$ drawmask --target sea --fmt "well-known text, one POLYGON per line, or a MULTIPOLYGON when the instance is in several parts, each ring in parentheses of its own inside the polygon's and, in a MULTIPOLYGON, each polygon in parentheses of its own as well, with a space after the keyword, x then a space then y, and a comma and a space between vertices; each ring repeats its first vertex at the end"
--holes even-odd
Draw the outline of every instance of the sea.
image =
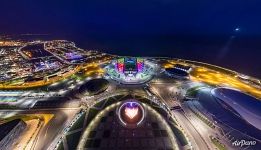
POLYGON ((261 37, 246 37, 224 36, 181 35, 82 35, 66 34, 62 35, 42 34, 22 34, 20 35, 11 35, 17 39, 36 40, 54 40, 56 39, 74 41, 78 47, 88 50, 96 50, 107 53, 125 56, 141 56, 162 57, 166 57, 186 59, 209 63, 230 69, 246 75, 249 75, 261 79, 261 37))

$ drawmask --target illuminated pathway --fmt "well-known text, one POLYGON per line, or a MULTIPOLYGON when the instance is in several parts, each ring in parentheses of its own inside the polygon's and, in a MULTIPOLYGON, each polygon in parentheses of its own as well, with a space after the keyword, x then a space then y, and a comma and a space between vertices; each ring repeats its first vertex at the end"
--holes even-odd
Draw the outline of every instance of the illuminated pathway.
POLYGON ((204 63, 193 61, 182 60, 180 59, 179 61, 175 60, 171 60, 164 64, 164 67, 169 68, 167 67, 172 67, 173 65, 177 63, 186 65, 190 65, 194 66, 191 72, 190 73, 191 81, 202 82, 212 85, 223 86, 227 86, 235 88, 261 99, 261 89, 254 86, 251 86, 250 83, 248 84, 242 81, 237 77, 237 73, 228 69, 204 63))
MULTIPOLYGON (((86 144, 88 143, 88 139, 90 138, 91 131, 92 132, 101 125, 100 122, 101 120, 104 116, 105 115, 109 113, 113 110, 115 110, 118 105, 119 107, 120 102, 116 103, 115 103, 107 107, 96 115, 96 116, 91 122, 85 130, 81 138, 78 146, 77 149, 82 150, 86 148, 86 144)), ((164 143, 168 145, 171 143, 171 148, 178 149, 179 149, 174 135, 164 118, 154 110, 148 106, 146 105, 144 105, 144 106, 148 112, 148 114, 152 114, 151 115, 156 117, 158 121, 156 122, 163 125, 159 125, 163 127, 167 130, 167 132, 168 136, 167 136, 170 141, 170 143, 166 142, 169 140, 165 139, 164 141, 166 141, 164 143)), ((146 136, 144 135, 140 135, 139 137, 139 127, 137 128, 131 130, 129 130, 133 132, 133 136, 137 137, 133 139, 130 137, 129 137, 125 140, 130 140, 130 142, 139 141, 141 142, 144 137, 142 136, 146 136), (138 138, 141 136, 143 137, 142 139, 138 138), (134 134, 135 132, 135 136, 134 134)), ((138 147, 149 147, 153 146, 153 148, 160 146, 162 141, 155 137, 158 141, 157 145, 141 145, 138 147)), ((121 148, 127 147, 127 146, 123 144, 123 145, 109 145, 113 147, 110 148, 122 147, 121 148)), ((115 128, 115 129, 109 129, 111 130, 117 130, 116 128, 121 125, 116 125, 118 124, 117 122, 113 122, 112 124, 115 128)), ((121 134, 120 130, 117 131, 119 135, 120 136, 121 134)), ((101 144, 106 147, 107 143, 106 145, 103 145, 103 141, 104 143, 103 139, 101 144)), ((130 145, 129 147, 135 146, 134 145, 130 145)), ((144 126, 145 127, 145 126, 146 122, 145 121, 144 126)), ((124 140, 124 137, 120 137, 119 138, 123 138, 124 140)), ((114 132, 112 131, 112 135, 114 132)), ((125 141, 123 142, 127 142, 129 141, 125 141)), ((145 130, 145 128, 144 129, 141 130, 145 130)), ((140 144, 136 145, 137 146, 140 144)))
MULTIPOLYGON (((237 89, 260 100, 261 98, 261 90, 260 80, 247 76, 243 76, 235 71, 205 63, 187 60, 164 58, 144 58, 146 68, 139 72, 139 66, 135 58, 129 59, 130 63, 129 70, 125 68, 121 72, 115 63, 116 58, 120 57, 98 52, 87 51, 86 55, 91 56, 87 59, 76 64, 72 63, 66 65, 57 72, 57 70, 51 70, 39 72, 33 72, 26 70, 30 75, 21 77, 12 76, 12 78, 4 80, 0 83, 0 89, 1 105, 0 117, 2 122, 6 122, 16 118, 22 118, 31 128, 17 141, 18 145, 13 149, 46 149, 50 150, 59 149, 82 149, 99 147, 108 148, 109 145, 122 148, 126 145, 130 147, 133 146, 152 149, 155 148, 166 148, 200 150, 214 150, 218 147, 210 137, 220 138, 218 141, 225 145, 227 149, 234 149, 234 147, 227 146, 236 138, 238 139, 245 136, 250 136, 249 132, 238 135, 227 133, 228 129, 216 120, 210 113, 216 108, 216 112, 220 112, 219 105, 213 107, 207 111, 207 107, 199 104, 203 102, 215 101, 214 97, 207 91, 205 99, 202 94, 205 89, 209 91, 214 88, 221 87, 225 87, 237 89), (106 85, 101 88, 97 88, 99 92, 87 92, 88 82, 95 79, 99 79, 106 80, 106 85), (140 115, 139 111, 148 116, 140 118, 144 121, 137 121, 137 126, 131 126, 131 122, 126 121, 126 116, 132 119, 140 115), (175 76, 175 70, 172 74, 165 68, 178 69, 174 67, 181 66, 180 70, 186 72, 185 78, 179 78, 182 76, 175 76), (139 107, 121 105, 123 101, 129 101, 134 100, 139 107), (120 110, 122 116, 117 118, 116 110, 120 110), (145 130, 140 133, 145 137, 136 137, 141 129, 145 130), (36 75, 31 78, 36 80, 30 81, 31 74, 36 75), (82 90, 79 89, 86 85, 86 89, 82 90), (227 134, 232 138, 224 138, 227 134), (147 139, 147 135, 154 140, 147 139), (51 77, 45 79, 45 75, 51 77), (39 124, 40 128, 36 128, 39 124), (118 119, 116 123, 115 118, 118 119)), ((232 122, 241 122, 236 118, 232 122)), ((96 88, 97 82, 94 86, 89 88, 96 88)), ((224 118, 228 113, 220 117, 224 118)), ((50 58, 46 56, 46 61, 50 58)))

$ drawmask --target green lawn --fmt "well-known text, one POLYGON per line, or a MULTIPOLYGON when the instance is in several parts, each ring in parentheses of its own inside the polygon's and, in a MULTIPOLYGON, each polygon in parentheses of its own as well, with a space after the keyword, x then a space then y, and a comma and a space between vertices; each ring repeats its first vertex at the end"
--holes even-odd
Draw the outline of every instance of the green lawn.
POLYGON ((213 144, 220 150, 227 150, 227 149, 224 144, 220 143, 219 140, 211 136, 210 137, 210 138, 213 144))
POLYGON ((68 149, 71 150, 76 149, 77 146, 79 142, 81 135, 81 131, 79 131, 77 132, 66 136, 67 143, 68 145, 68 149))
POLYGON ((177 139, 182 146, 184 146, 188 144, 188 142, 185 137, 183 133, 181 133, 183 132, 179 130, 175 125, 171 124, 170 125, 170 126, 173 132, 177 138, 177 139))
POLYGON ((187 90, 186 92, 186 96, 191 97, 196 97, 198 92, 198 90, 203 86, 197 86, 193 87, 187 90))
POLYGON ((83 127, 85 116, 85 112, 84 115, 83 113, 79 119, 78 117, 78 119, 73 125, 70 129, 69 131, 72 131, 83 127))

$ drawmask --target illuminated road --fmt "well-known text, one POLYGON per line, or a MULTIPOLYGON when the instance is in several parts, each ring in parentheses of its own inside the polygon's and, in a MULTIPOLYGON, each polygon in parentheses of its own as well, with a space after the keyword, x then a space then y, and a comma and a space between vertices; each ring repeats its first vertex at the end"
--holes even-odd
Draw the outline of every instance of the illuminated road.
POLYGON ((78 112, 80 108, 60 108, 56 109, 51 109, 31 110, 26 111, 22 110, 1 110, 0 113, 5 113, 8 117, 11 112, 12 116, 16 114, 54 114, 54 115, 53 119, 49 121, 49 123, 44 126, 42 127, 44 128, 40 129, 40 132, 35 142, 35 150, 42 149, 47 149, 50 144, 52 143, 56 136, 58 136, 60 132, 64 129, 67 122, 71 122, 71 121, 76 113, 78 112))
POLYGON ((203 82, 212 85, 223 86, 227 86, 235 88, 250 94, 258 98, 261 98, 261 93, 260 86, 259 84, 259 88, 249 83, 244 82, 238 78, 237 77, 237 72, 228 69, 213 65, 210 64, 193 61, 183 60, 178 61, 176 60, 169 60, 168 63, 164 64, 164 67, 173 67, 174 64, 178 63, 186 65, 192 65, 194 66, 192 70, 190 73, 190 78, 192 81, 203 82))
POLYGON ((39 135, 40 139, 37 143, 35 149, 47 149, 50 144, 52 143, 56 136, 58 136, 60 132, 64 129, 67 122, 71 122, 71 121, 76 113, 79 111, 77 110, 68 110, 64 111, 57 111, 59 112, 54 111, 53 113, 55 113, 55 118, 48 124, 42 129, 39 135))
MULTIPOLYGON (((105 72, 100 65, 104 63, 97 59, 95 62, 89 63, 84 63, 75 67, 71 70, 61 76, 50 78, 49 80, 43 81, 28 82, 23 84, 19 83, 9 84, 0 84, 0 88, 5 89, 14 88, 23 90, 24 88, 33 87, 38 87, 51 84, 48 88, 50 88, 50 92, 45 92, 33 90, 23 92, 23 97, 21 101, 29 103, 29 97, 43 101, 65 92, 75 92, 78 102, 87 107, 93 106, 97 102, 118 95, 126 95, 130 94, 142 96, 155 100, 166 110, 172 110, 171 113, 184 133, 187 139, 191 144, 193 149, 200 150, 212 150, 216 149, 209 136, 215 136, 222 137, 217 128, 211 128, 196 115, 194 110, 192 111, 188 104, 183 102, 187 89, 199 86, 206 88, 210 87, 210 85, 214 87, 218 86, 233 87, 260 98, 261 96, 261 90, 238 79, 235 72, 228 73, 229 69, 222 72, 220 67, 218 71, 211 68, 195 65, 191 62, 193 70, 190 73, 190 80, 185 81, 166 77, 162 73, 158 73, 149 83, 131 86, 127 85, 109 82, 111 84, 106 91, 94 96, 88 96, 77 93, 78 87, 95 77, 102 78, 105 72), (69 79, 69 77, 80 71, 84 74, 83 79, 76 79, 75 78, 69 79), (57 91, 52 89, 58 89, 57 91)), ((48 123, 44 124, 36 138, 33 141, 33 149, 52 149, 56 146, 61 137, 65 136, 67 132, 63 132, 72 121, 81 108, 80 107, 72 108, 66 108, 41 109, 17 110, 0 110, 0 117, 11 117, 15 115, 28 114, 53 114, 54 116, 48 123)), ((8 96, 12 97, 14 93, 4 91, 1 96, 8 96)), ((178 61, 174 61, 164 67, 172 66, 178 61)), ((51 100, 47 102, 46 106, 51 106, 53 104, 51 100)), ((70 97, 71 101, 75 98, 70 97)), ((209 100, 209 97, 203 98, 209 100)), ((221 142, 226 140, 220 139, 221 142)), ((45 107, 45 105, 39 105, 45 107)), ((232 149, 229 146, 227 148, 232 149)))
MULTIPOLYGON (((194 116, 190 118, 191 117, 188 118, 184 111, 180 110, 174 110, 173 112, 172 110, 172 115, 176 118, 178 122, 185 131, 189 138, 193 147, 198 150, 210 150, 214 149, 209 138, 209 134, 204 131, 208 131, 202 128, 206 127, 204 123, 199 120, 194 116)), ((180 92, 176 87, 175 83, 171 83, 167 84, 151 84, 150 87, 154 94, 155 93, 158 97, 159 95, 160 99, 170 107, 176 106, 180 104, 179 103, 178 99, 180 99, 182 94, 180 92), (175 93, 174 97, 173 93, 175 93)))
POLYGON ((72 70, 68 71, 70 72, 65 73, 61 76, 62 77, 58 76, 51 78, 47 81, 41 80, 40 81, 28 82, 21 84, 22 83, 16 84, 5 84, 7 83, 0 84, 0 89, 25 89, 34 87, 38 87, 47 85, 57 82, 66 78, 74 74, 80 70, 80 67, 78 66, 76 67, 72 70))
POLYGON ((185 131, 185 133, 189 135, 190 142, 191 140, 192 142, 192 147, 193 147, 198 150, 211 150, 208 147, 208 145, 197 130, 191 123, 188 119, 184 114, 183 112, 178 111, 174 111, 173 110, 172 115, 174 115, 178 122, 185 131))

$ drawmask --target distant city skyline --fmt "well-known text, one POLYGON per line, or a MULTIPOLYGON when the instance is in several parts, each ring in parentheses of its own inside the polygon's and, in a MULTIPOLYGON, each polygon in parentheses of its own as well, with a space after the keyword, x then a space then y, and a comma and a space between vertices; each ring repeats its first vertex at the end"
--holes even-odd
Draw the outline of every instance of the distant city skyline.
POLYGON ((50 1, 52 0, 38 1, 29 0, 21 1, 10 1, 4 0, 1 4, 0 12, 2 15, 0 26, 0 34, 50 34, 49 39, 64 39, 74 41, 81 47, 88 49, 96 49, 115 54, 126 55, 163 56, 177 57, 207 62, 230 68, 237 71, 257 77, 261 78, 261 70, 259 56, 261 56, 261 18, 260 20, 261 12, 260 8, 261 1, 257 0, 248 1, 238 0, 221 0, 216 2, 205 0, 199 2, 174 0, 175 1, 165 0, 139 1, 138 0, 126 1, 115 0, 111 1, 101 0, 103 1, 50 1), (229 61, 233 58, 233 62, 229 61))

